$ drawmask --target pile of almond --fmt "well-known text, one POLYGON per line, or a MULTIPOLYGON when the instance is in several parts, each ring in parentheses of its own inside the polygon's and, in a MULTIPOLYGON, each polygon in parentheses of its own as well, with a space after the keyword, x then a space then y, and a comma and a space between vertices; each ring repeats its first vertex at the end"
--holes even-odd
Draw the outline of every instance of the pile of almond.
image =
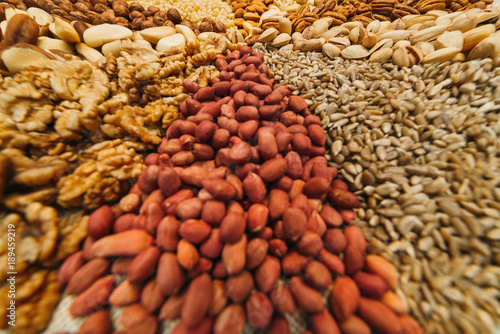
POLYGON ((304 99, 293 95, 289 88, 275 86, 262 55, 245 46, 225 57, 219 56, 215 64, 221 72, 220 78, 213 79, 211 87, 199 88, 196 83, 184 80, 184 88, 195 95, 182 103, 180 117, 170 127, 156 153, 151 153, 145 160, 147 168, 127 195, 114 207, 103 206, 89 215, 88 236, 81 251, 68 258, 59 271, 59 283, 67 284, 66 293, 76 295, 69 312, 76 317, 88 316, 79 332, 88 333, 112 333, 108 307, 125 307, 119 321, 127 333, 156 333, 159 320, 182 319, 171 333, 241 333, 246 323, 255 328, 267 328, 267 333, 288 333, 290 329, 285 315, 295 315, 298 309, 306 313, 313 333, 370 333, 372 329, 385 333, 422 333, 418 323, 407 314, 407 307, 395 292, 398 287, 398 274, 394 266, 382 258, 374 255, 365 256, 366 242, 360 229, 350 224, 359 201, 337 177, 337 169, 329 166, 324 156, 326 136, 317 117, 311 114, 304 99), (125 275, 125 280, 115 286, 116 275, 125 275), (327 305, 323 302, 322 293, 327 295, 327 305))

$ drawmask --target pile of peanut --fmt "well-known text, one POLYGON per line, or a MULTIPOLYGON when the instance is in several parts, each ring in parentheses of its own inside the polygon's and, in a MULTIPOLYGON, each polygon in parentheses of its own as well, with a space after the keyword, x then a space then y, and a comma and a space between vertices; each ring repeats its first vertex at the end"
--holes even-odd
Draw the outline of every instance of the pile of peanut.
POLYGON ((360 229, 350 224, 359 201, 337 177, 337 169, 329 167, 324 157, 326 136, 318 117, 311 114, 304 99, 293 95, 287 87, 276 87, 260 53, 243 46, 226 57, 219 56, 215 64, 221 72, 220 78, 213 79, 211 87, 201 88, 186 79, 183 86, 195 95, 182 103, 180 117, 169 128, 156 153, 149 154, 145 160, 147 167, 129 193, 113 206, 102 206, 89 216, 88 235, 81 251, 68 258, 60 268, 58 279, 61 284, 67 284, 66 293, 77 295, 69 310, 74 317, 88 316, 79 331, 110 333, 112 329, 108 306, 124 307, 119 323, 127 333, 156 333, 159 320, 182 319, 171 333, 241 333, 246 323, 255 328, 267 328, 267 333, 289 333, 289 325, 285 315, 295 315, 298 309, 308 314, 313 333, 370 333, 371 329, 387 333, 420 333, 421 329, 395 292, 398 287, 398 274, 394 266, 379 256, 365 255, 366 241, 360 229), (115 287, 115 275, 125 275, 126 279, 115 287), (321 292, 328 295, 326 307, 321 292))

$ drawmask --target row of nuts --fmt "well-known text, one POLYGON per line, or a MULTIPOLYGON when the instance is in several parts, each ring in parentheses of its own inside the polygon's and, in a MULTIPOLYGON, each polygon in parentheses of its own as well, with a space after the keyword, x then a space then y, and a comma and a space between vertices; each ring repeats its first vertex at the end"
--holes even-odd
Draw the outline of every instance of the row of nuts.
POLYGON ((269 28, 259 36, 259 42, 268 44, 273 47, 281 47, 291 43, 290 49, 304 51, 321 51, 327 56, 333 59, 340 56, 348 60, 367 59, 371 62, 384 63, 391 60, 400 67, 409 67, 422 63, 439 63, 451 60, 459 61, 490 57, 496 59, 500 54, 499 42, 500 35, 497 31, 500 14, 498 8, 485 11, 474 9, 469 11, 446 14, 442 13, 433 15, 429 14, 420 16, 406 16, 393 22, 372 21, 366 28, 359 22, 351 22, 330 28, 331 18, 319 19, 301 33, 294 33, 290 36, 289 21, 285 18, 281 18, 279 29, 269 28))
POLYGON ((137 2, 128 2, 121 0, 108 1, 102 0, 97 1, 81 0, 75 1, 65 0, 57 1, 57 5, 50 0, 25 0, 25 3, 28 8, 40 8, 53 15, 56 15, 70 21, 81 21, 93 25, 97 25, 106 23, 120 25, 133 30, 140 30, 154 27, 165 26, 173 27, 178 24, 182 24, 188 26, 197 34, 201 32, 209 32, 226 33, 226 26, 221 22, 215 22, 210 18, 206 18, 198 25, 192 23, 191 21, 183 19, 181 15, 177 9, 171 8, 167 11, 161 10, 157 7, 152 5, 146 8, 137 2))
POLYGON ((353 209, 359 206, 359 200, 337 176, 337 169, 329 167, 323 155, 326 136, 318 117, 311 114, 304 98, 291 95, 291 89, 275 86, 261 54, 243 46, 226 57, 220 56, 215 62, 222 75, 209 87, 201 88, 187 79, 182 85, 195 96, 182 104, 180 117, 170 127, 157 152, 146 156, 147 168, 127 195, 115 207, 103 206, 92 213, 88 223, 88 235, 82 250, 66 261, 59 271, 59 282, 67 285, 66 293, 78 295, 69 309, 73 316, 89 316, 81 327, 88 332, 105 329, 104 334, 112 331, 107 305, 125 307, 119 320, 127 333, 155 333, 160 320, 182 319, 171 333, 241 333, 246 322, 255 328, 267 328, 267 333, 289 333, 289 325, 283 314, 294 314, 300 309, 310 315, 311 329, 316 333, 370 333, 372 329, 389 333, 421 333, 420 326, 407 313, 406 306, 394 292, 398 286, 398 274, 394 266, 379 256, 365 256, 366 242, 361 230, 350 223, 355 215, 353 209), (125 274, 126 280, 114 288, 114 274, 125 274), (320 293, 332 287, 326 308, 320 293), (323 204, 328 198, 333 206, 323 204))

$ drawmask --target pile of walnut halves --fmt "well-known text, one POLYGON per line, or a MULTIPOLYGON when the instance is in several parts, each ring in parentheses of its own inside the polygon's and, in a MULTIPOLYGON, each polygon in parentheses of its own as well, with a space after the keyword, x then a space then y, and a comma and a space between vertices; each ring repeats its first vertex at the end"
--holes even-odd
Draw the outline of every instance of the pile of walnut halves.
MULTIPOLYGON (((9 226, 15 226, 16 240, 16 326, 10 329, 16 333, 35 333, 45 328, 61 296, 55 269, 70 254, 78 250, 86 234, 87 210, 118 200, 130 187, 130 180, 138 177, 145 168, 143 157, 160 142, 168 127, 177 117, 177 107, 188 96, 182 86, 182 80, 188 78, 204 87, 219 73, 211 63, 218 53, 226 52, 226 45, 209 40, 200 43, 200 47, 192 51, 182 50, 159 52, 139 40, 122 40, 119 58, 109 53, 104 61, 93 63, 68 54, 65 61, 57 60, 44 61, 12 76, 0 76, 0 213, 0 230, 5 237, 9 226)), ((0 287, 0 328, 7 327, 6 308, 10 301, 7 285, 0 287)), ((7 236, 0 241, 0 268, 3 276, 7 271, 8 258, 7 236)))

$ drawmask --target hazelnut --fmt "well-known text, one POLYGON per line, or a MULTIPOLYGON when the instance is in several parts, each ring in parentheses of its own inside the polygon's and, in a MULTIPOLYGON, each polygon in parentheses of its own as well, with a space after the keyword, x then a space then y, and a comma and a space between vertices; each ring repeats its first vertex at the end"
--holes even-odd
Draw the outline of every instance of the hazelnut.
POLYGON ((159 11, 160 11, 160 8, 156 6, 151 5, 151 6, 148 7, 147 10, 148 11, 152 12, 153 15, 159 11))
POLYGON ((154 16, 153 22, 158 26, 162 26, 167 20, 168 19, 167 16, 166 12, 162 11, 158 11, 154 16))
POLYGON ((116 16, 124 17, 124 18, 129 16, 130 12, 126 5, 122 2, 120 1, 116 1, 118 2, 114 2, 112 6, 114 12, 116 16))
POLYGON ((169 26, 175 28, 175 25, 172 21, 168 20, 162 25, 165 26, 169 26))
POLYGON ((133 20, 138 18, 145 19, 144 15, 141 12, 137 11, 133 11, 129 14, 129 18, 133 21, 133 20))
POLYGON ((133 2, 129 4, 129 9, 131 12, 134 11, 143 12, 145 10, 143 6, 140 4, 136 2, 133 2))
POLYGON ((199 31, 202 32, 212 32, 213 30, 213 29, 212 25, 208 22, 202 22, 199 26, 199 31))
POLYGON ((183 21, 181 15, 178 10, 174 8, 170 8, 167 12, 168 19, 174 23, 174 24, 178 24, 182 22, 183 21))
MULTIPOLYGON (((179 24, 187 26, 188 27, 193 30, 194 26, 192 22, 190 20, 184 19, 186 20, 181 20, 183 21, 179 24)), ((175 21, 173 21, 174 23, 175 25, 175 21)))
POLYGON ((80 12, 76 11, 73 11, 69 13, 69 16, 71 16, 75 18, 70 20, 72 21, 81 21, 89 23, 91 22, 90 18, 86 15, 80 12))
POLYGON ((142 30, 149 28, 155 27, 154 23, 152 21, 146 20, 142 22, 141 27, 142 30))
MULTIPOLYGON (((37 1, 35 0, 25 0, 24 3, 29 7, 38 7, 39 5, 37 1)), ((9 5, 7 6, 11 7, 13 6, 6 4, 8 3, 2 3, 2 5, 9 5)), ((0 19, 3 20, 5 20, 5 18, 2 18, 0 15, 0 19)))
POLYGON ((97 4, 101 4, 106 6, 107 4, 106 0, 90 0, 91 3, 94 7, 97 4))
POLYGON ((59 6, 60 9, 65 11, 69 13, 70 12, 74 10, 73 5, 71 4, 63 3, 62 2, 59 6))
POLYGON ((74 4, 74 8, 75 10, 85 14, 86 12, 90 10, 90 8, 86 3, 80 2, 78 2, 74 4))
POLYGON ((203 22, 207 22, 211 24, 213 26, 215 25, 215 21, 214 21, 210 18, 209 17, 205 17, 202 21, 203 22))
POLYGON ((224 33, 226 32, 226 28, 225 24, 219 21, 215 24, 214 29, 214 31, 220 33, 224 33))
POLYGON ((39 27, 35 20, 28 16, 23 14, 16 14, 9 20, 5 31, 4 38, 4 46, 7 47, 19 43, 36 44, 39 36, 39 27))
POLYGON ((196 26, 192 29, 196 36, 200 34, 200 31, 198 27, 196 26))
POLYGON ((102 14, 105 14, 109 16, 113 21, 116 16, 113 10, 112 9, 108 9, 102 14))
POLYGON ((125 27, 130 28, 130 23, 126 18, 122 17, 117 17, 113 20, 113 24, 120 25, 125 27))
POLYGON ((131 28, 134 30, 140 30, 141 28, 142 23, 144 20, 144 18, 134 18, 131 24, 131 28))
POLYGON ((103 4, 97 4, 95 5, 94 6, 94 11, 99 12, 97 13, 102 13, 106 11, 106 10, 110 8, 103 4))
POLYGON ((152 16, 154 15, 151 11, 147 10, 143 11, 142 14, 146 17, 152 16))
POLYGON ((53 15, 55 15, 63 17, 68 15, 69 14, 65 11, 58 8, 56 8, 51 11, 52 16, 53 15))

